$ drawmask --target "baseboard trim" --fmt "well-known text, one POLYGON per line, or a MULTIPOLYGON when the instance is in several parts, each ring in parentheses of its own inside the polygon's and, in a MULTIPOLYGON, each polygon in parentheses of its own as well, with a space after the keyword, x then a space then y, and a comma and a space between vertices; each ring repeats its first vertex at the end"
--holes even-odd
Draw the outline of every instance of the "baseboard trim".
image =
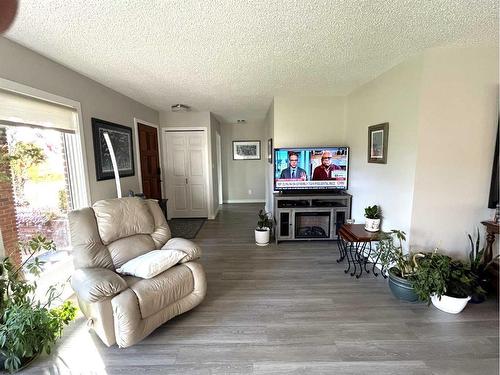
POLYGON ((229 203, 227 204, 234 203, 265 203, 265 199, 238 199, 234 200, 230 199, 231 200, 224 200, 224 203, 229 203))

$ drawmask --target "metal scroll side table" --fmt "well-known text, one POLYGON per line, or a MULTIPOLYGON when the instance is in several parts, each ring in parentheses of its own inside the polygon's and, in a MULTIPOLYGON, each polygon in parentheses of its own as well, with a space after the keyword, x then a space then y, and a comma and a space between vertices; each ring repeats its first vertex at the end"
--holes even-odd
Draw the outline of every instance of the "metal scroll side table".
MULTIPOLYGON (((367 269, 367 264, 372 251, 372 241, 379 241, 380 237, 380 232, 369 232, 364 229, 364 224, 343 224, 338 233, 339 235, 338 245, 340 257, 337 261, 339 263, 346 259, 347 259, 348 265, 344 272, 347 273, 351 270, 351 264, 354 268, 350 275, 359 278, 363 272, 370 273, 370 269, 367 269), (365 257, 365 252, 368 247, 368 253, 365 257)), ((375 272, 375 267, 378 261, 378 257, 373 263, 372 272, 376 277, 379 274, 375 272)))

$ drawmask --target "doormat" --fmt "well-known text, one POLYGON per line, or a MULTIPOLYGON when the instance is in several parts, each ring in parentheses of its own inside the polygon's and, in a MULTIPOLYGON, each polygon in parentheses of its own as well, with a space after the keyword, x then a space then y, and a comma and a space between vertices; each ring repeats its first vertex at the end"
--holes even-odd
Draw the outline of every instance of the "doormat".
POLYGON ((171 231, 172 237, 179 237, 189 239, 194 239, 199 231, 202 227, 206 219, 194 218, 196 219, 189 219, 179 218, 177 219, 172 219, 167 222, 169 226, 171 231))

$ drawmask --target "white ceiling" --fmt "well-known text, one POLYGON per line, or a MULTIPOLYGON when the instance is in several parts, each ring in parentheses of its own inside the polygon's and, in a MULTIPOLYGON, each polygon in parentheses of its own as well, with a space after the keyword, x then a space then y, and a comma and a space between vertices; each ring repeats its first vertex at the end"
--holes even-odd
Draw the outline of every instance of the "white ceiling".
POLYGON ((228 123, 237 119, 258 120, 264 118, 274 95, 344 95, 405 59, 427 48, 452 44, 498 43, 498 5, 496 0, 456 0, 452 1, 408 0, 255 0, 167 1, 155 0, 21 0, 18 16, 7 37, 103 84, 158 110, 166 110, 174 103, 184 103, 198 110, 210 110, 228 123))

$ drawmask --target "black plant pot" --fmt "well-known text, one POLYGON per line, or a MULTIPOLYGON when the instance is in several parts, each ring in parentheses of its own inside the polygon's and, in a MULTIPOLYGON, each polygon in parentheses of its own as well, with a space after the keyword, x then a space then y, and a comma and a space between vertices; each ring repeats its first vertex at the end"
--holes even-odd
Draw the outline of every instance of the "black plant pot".
POLYGON ((484 295, 473 294, 471 295, 471 299, 472 300, 468 301, 474 304, 479 304, 484 302, 488 298, 484 295))
POLYGON ((395 297, 401 300, 409 302, 418 302, 418 297, 415 292, 409 280, 400 277, 395 275, 391 268, 389 271, 389 286, 391 291, 395 297))
POLYGON ((485 278, 482 278, 478 277, 478 286, 482 288, 485 292, 484 294, 480 294, 474 293, 471 294, 471 299, 469 302, 476 304, 479 304, 484 302, 487 300, 487 296, 489 292, 489 280, 485 278))

